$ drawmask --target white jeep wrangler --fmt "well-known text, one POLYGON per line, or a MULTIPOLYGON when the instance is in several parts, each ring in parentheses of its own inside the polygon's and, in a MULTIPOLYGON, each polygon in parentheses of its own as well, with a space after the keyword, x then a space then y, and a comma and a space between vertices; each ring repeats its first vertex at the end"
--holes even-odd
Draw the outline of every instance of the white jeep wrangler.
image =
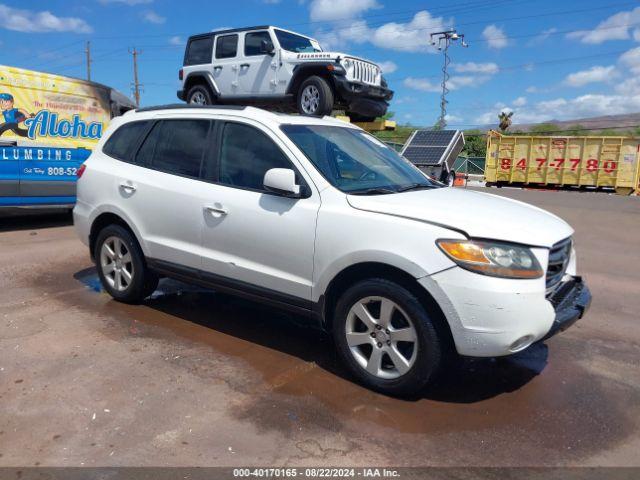
POLYGON ((379 66, 371 62, 341 53, 324 52, 316 40, 299 34, 271 26, 258 26, 247 28, 217 31, 191 36, 187 43, 183 65, 179 72, 181 88, 177 93, 179 99, 194 104, 235 104, 263 106, 282 111, 296 111, 301 114, 318 116, 329 115, 333 109, 343 109, 354 121, 368 121, 385 114, 393 93, 387 86, 379 66))

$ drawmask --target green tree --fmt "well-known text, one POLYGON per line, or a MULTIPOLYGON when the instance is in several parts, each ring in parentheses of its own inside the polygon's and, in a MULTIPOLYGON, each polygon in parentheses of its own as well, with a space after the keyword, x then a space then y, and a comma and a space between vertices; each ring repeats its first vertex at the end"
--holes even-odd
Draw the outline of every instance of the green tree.
POLYGON ((578 136, 585 135, 588 130, 586 130, 584 126, 580 124, 575 124, 568 127, 567 128, 565 134, 568 136, 578 136))
POLYGON ((476 129, 464 131, 465 139, 465 145, 461 153, 463 156, 474 157, 486 157, 486 132, 476 129))

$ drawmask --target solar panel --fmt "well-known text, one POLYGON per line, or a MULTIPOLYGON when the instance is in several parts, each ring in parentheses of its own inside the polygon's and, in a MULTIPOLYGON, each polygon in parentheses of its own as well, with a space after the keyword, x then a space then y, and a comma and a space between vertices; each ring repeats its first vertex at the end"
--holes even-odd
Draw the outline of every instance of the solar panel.
POLYGON ((417 130, 409 139, 402 149, 401 154, 410 161, 417 165, 441 165, 445 163, 451 166, 464 146, 464 138, 462 132, 458 130, 417 130))

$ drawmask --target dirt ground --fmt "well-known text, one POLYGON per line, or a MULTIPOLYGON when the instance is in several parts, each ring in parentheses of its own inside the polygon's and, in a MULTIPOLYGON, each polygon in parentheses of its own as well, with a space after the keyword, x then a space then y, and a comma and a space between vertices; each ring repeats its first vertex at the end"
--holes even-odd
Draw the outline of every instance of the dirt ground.
POLYGON ((568 331, 507 359, 468 360, 449 370, 443 383, 417 400, 400 400, 375 394, 353 383, 339 364, 328 337, 302 327, 294 316, 261 308, 245 301, 167 280, 143 306, 118 305, 102 292, 86 248, 77 240, 68 215, 0 218, 0 466, 296 466, 308 465, 473 466, 640 465, 640 198, 601 194, 493 189, 494 193, 520 199, 548 209, 569 221, 575 227, 580 269, 595 296, 589 314, 568 331))

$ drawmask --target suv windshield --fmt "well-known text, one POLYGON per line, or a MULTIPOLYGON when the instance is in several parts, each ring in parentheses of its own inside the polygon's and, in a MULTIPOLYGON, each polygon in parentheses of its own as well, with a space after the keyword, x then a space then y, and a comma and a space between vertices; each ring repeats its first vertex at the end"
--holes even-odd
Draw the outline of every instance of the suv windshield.
POLYGON ((374 137, 360 130, 345 127, 317 125, 282 125, 282 130, 304 153, 330 183, 345 193, 354 194, 384 194, 426 188, 434 188, 439 186, 430 180, 411 163, 374 137))
POLYGON ((302 36, 276 29, 275 32, 281 47, 285 50, 297 53, 308 52, 321 52, 322 50, 319 44, 315 41, 302 36))

